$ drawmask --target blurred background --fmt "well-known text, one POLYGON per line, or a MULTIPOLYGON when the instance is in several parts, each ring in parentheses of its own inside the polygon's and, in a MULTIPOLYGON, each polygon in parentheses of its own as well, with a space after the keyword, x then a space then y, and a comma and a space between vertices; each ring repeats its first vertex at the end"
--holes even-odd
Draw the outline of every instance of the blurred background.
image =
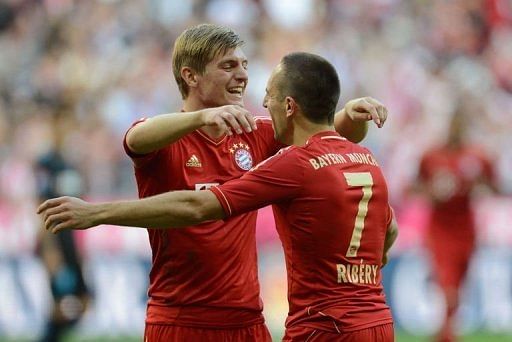
MULTIPOLYGON (((401 232, 388 266, 384 270, 387 296, 395 317, 399 341, 427 340, 441 325, 444 300, 432 277, 423 242, 428 206, 418 197, 409 195, 407 190, 415 181, 421 155, 429 148, 444 141, 451 115, 463 103, 470 125, 466 140, 478 144, 491 156, 503 196, 484 196, 475 202, 479 246, 472 261, 457 318, 457 330, 469 341, 512 341, 512 200, 505 195, 512 193, 512 1, 508 0, 324 0, 184 0, 176 1, 154 0, 5 0, 0 2, 0 340, 33 340, 42 333, 51 305, 50 288, 38 248, 41 225, 34 211, 41 197, 41 180, 37 170, 42 157, 58 146, 65 160, 77 171, 60 181, 60 193, 79 194, 90 200, 136 198, 136 190, 131 162, 122 149, 123 134, 136 118, 180 110, 181 99, 171 71, 171 51, 174 40, 185 28, 203 22, 219 23, 235 29, 246 42, 244 50, 248 57, 250 81, 245 98, 247 107, 257 115, 267 115, 261 105, 267 78, 279 59, 290 51, 300 50, 318 53, 334 63, 342 79, 342 104, 351 98, 370 95, 387 105, 390 116, 383 129, 371 128, 363 144, 373 151, 384 170, 401 232)), ((69 340, 139 340, 142 336, 150 255, 146 233, 142 230, 109 228, 77 233, 77 247, 83 257, 84 278, 92 298, 82 319, 71 334, 69 340)), ((281 335, 287 310, 285 270, 281 248, 269 209, 260 211, 258 230, 260 274, 266 319, 277 338, 281 335)))

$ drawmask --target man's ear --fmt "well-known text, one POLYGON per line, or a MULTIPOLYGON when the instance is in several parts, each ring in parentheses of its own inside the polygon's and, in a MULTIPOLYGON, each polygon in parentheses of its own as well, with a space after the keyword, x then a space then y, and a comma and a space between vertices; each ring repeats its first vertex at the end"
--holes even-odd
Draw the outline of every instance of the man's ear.
POLYGON ((186 66, 181 68, 181 76, 182 78, 188 86, 192 88, 197 86, 198 82, 198 76, 197 72, 193 69, 189 67, 186 66))
POLYGON ((291 117, 296 113, 298 109, 298 105, 294 98, 289 96, 288 95, 285 99, 285 104, 286 108, 285 109, 287 118, 291 117))

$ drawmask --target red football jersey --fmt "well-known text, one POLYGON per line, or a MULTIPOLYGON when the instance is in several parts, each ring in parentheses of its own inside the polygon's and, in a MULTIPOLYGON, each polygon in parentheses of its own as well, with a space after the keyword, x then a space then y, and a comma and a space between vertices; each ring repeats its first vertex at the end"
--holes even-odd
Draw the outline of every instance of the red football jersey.
POLYGON ((229 218, 273 203, 278 232, 284 248, 287 269, 289 310, 286 326, 300 325, 332 331, 351 331, 392 322, 391 313, 386 303, 381 280, 381 266, 385 236, 392 217, 388 201, 388 189, 380 168, 371 153, 365 148, 350 142, 333 132, 323 132, 314 136, 302 147, 293 146, 283 149, 279 153, 260 164, 240 178, 210 189, 215 193, 229 218))
POLYGON ((457 234, 461 236, 472 233, 474 223, 472 216, 470 195, 476 184, 482 181, 494 182, 494 174, 492 165, 483 153, 473 148, 466 147, 459 149, 437 148, 427 152, 421 160, 419 173, 420 179, 425 185, 432 197, 432 204, 431 225, 444 229, 450 229, 452 234, 457 234))
MULTIPOLYGON (((209 222, 198 226, 181 229, 148 229, 152 254, 152 265, 150 276, 148 308, 146 322, 153 323, 206 327, 238 327, 263 322, 262 303, 259 294, 255 232, 257 212, 252 212, 223 221, 209 222)), ((272 155, 281 147, 275 140, 271 121, 267 118, 257 118, 258 130, 248 134, 224 136, 216 142, 199 130, 193 132, 164 148, 146 155, 133 155, 124 142, 125 149, 135 163, 135 173, 140 198, 175 190, 204 190, 240 176, 259 162, 272 155)))

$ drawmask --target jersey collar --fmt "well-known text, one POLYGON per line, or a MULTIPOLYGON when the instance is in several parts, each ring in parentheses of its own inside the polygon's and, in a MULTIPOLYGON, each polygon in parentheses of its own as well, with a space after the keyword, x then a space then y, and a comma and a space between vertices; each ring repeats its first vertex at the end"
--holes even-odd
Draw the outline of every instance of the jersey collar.
POLYGON ((202 130, 201 129, 197 129, 196 131, 198 134, 200 136, 209 143, 214 145, 217 146, 224 142, 227 137, 227 134, 223 134, 223 135, 216 139, 215 139, 211 137, 202 130))
POLYGON ((346 138, 345 138, 341 136, 335 131, 322 131, 312 136, 306 141, 306 145, 308 145, 316 141, 329 140, 339 140, 346 141, 346 138))
MULTIPOLYGON (((216 139, 215 139, 211 137, 200 128, 196 130, 197 134, 203 139, 207 141, 207 142, 216 146, 220 145, 227 137, 227 134, 223 134, 223 135, 216 139)), ((185 110, 183 108, 179 111, 184 112, 185 112, 185 110)))

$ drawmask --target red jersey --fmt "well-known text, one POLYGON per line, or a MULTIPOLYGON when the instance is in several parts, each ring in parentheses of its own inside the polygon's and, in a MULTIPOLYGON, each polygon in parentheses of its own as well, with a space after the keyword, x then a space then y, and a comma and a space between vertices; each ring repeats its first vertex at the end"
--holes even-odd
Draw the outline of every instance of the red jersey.
POLYGON ((460 235, 473 234, 474 226, 471 208, 471 193, 475 185, 483 181, 494 181, 492 164, 480 151, 467 147, 456 149, 445 148, 437 148, 427 152, 421 160, 419 174, 421 182, 426 186, 432 198, 431 226, 435 229, 450 229, 451 233, 460 235))
POLYGON ((287 269, 289 310, 286 327, 298 325, 332 331, 351 331, 392 322, 391 314, 385 300, 380 273, 386 231, 392 217, 388 201, 388 189, 380 168, 371 153, 365 148, 348 141, 331 131, 320 133, 312 137, 303 147, 291 146, 260 164, 241 178, 210 189, 215 193, 229 217, 274 203, 274 214, 279 235, 283 245, 287 269))
MULTIPOLYGON (((183 229, 148 229, 149 238, 152 251, 152 266, 150 274, 149 297, 146 322, 152 323, 202 327, 238 327, 263 323, 262 304, 259 294, 255 232, 257 212, 252 212, 223 221, 210 222, 183 229)), ((271 120, 266 118, 257 118, 258 130, 248 134, 224 136, 216 142, 198 129, 164 148, 146 155, 136 155, 129 151, 125 141, 125 149, 134 162, 136 179, 140 198, 175 190, 203 190, 239 177, 256 164, 275 153, 281 147, 275 140, 271 120)))

